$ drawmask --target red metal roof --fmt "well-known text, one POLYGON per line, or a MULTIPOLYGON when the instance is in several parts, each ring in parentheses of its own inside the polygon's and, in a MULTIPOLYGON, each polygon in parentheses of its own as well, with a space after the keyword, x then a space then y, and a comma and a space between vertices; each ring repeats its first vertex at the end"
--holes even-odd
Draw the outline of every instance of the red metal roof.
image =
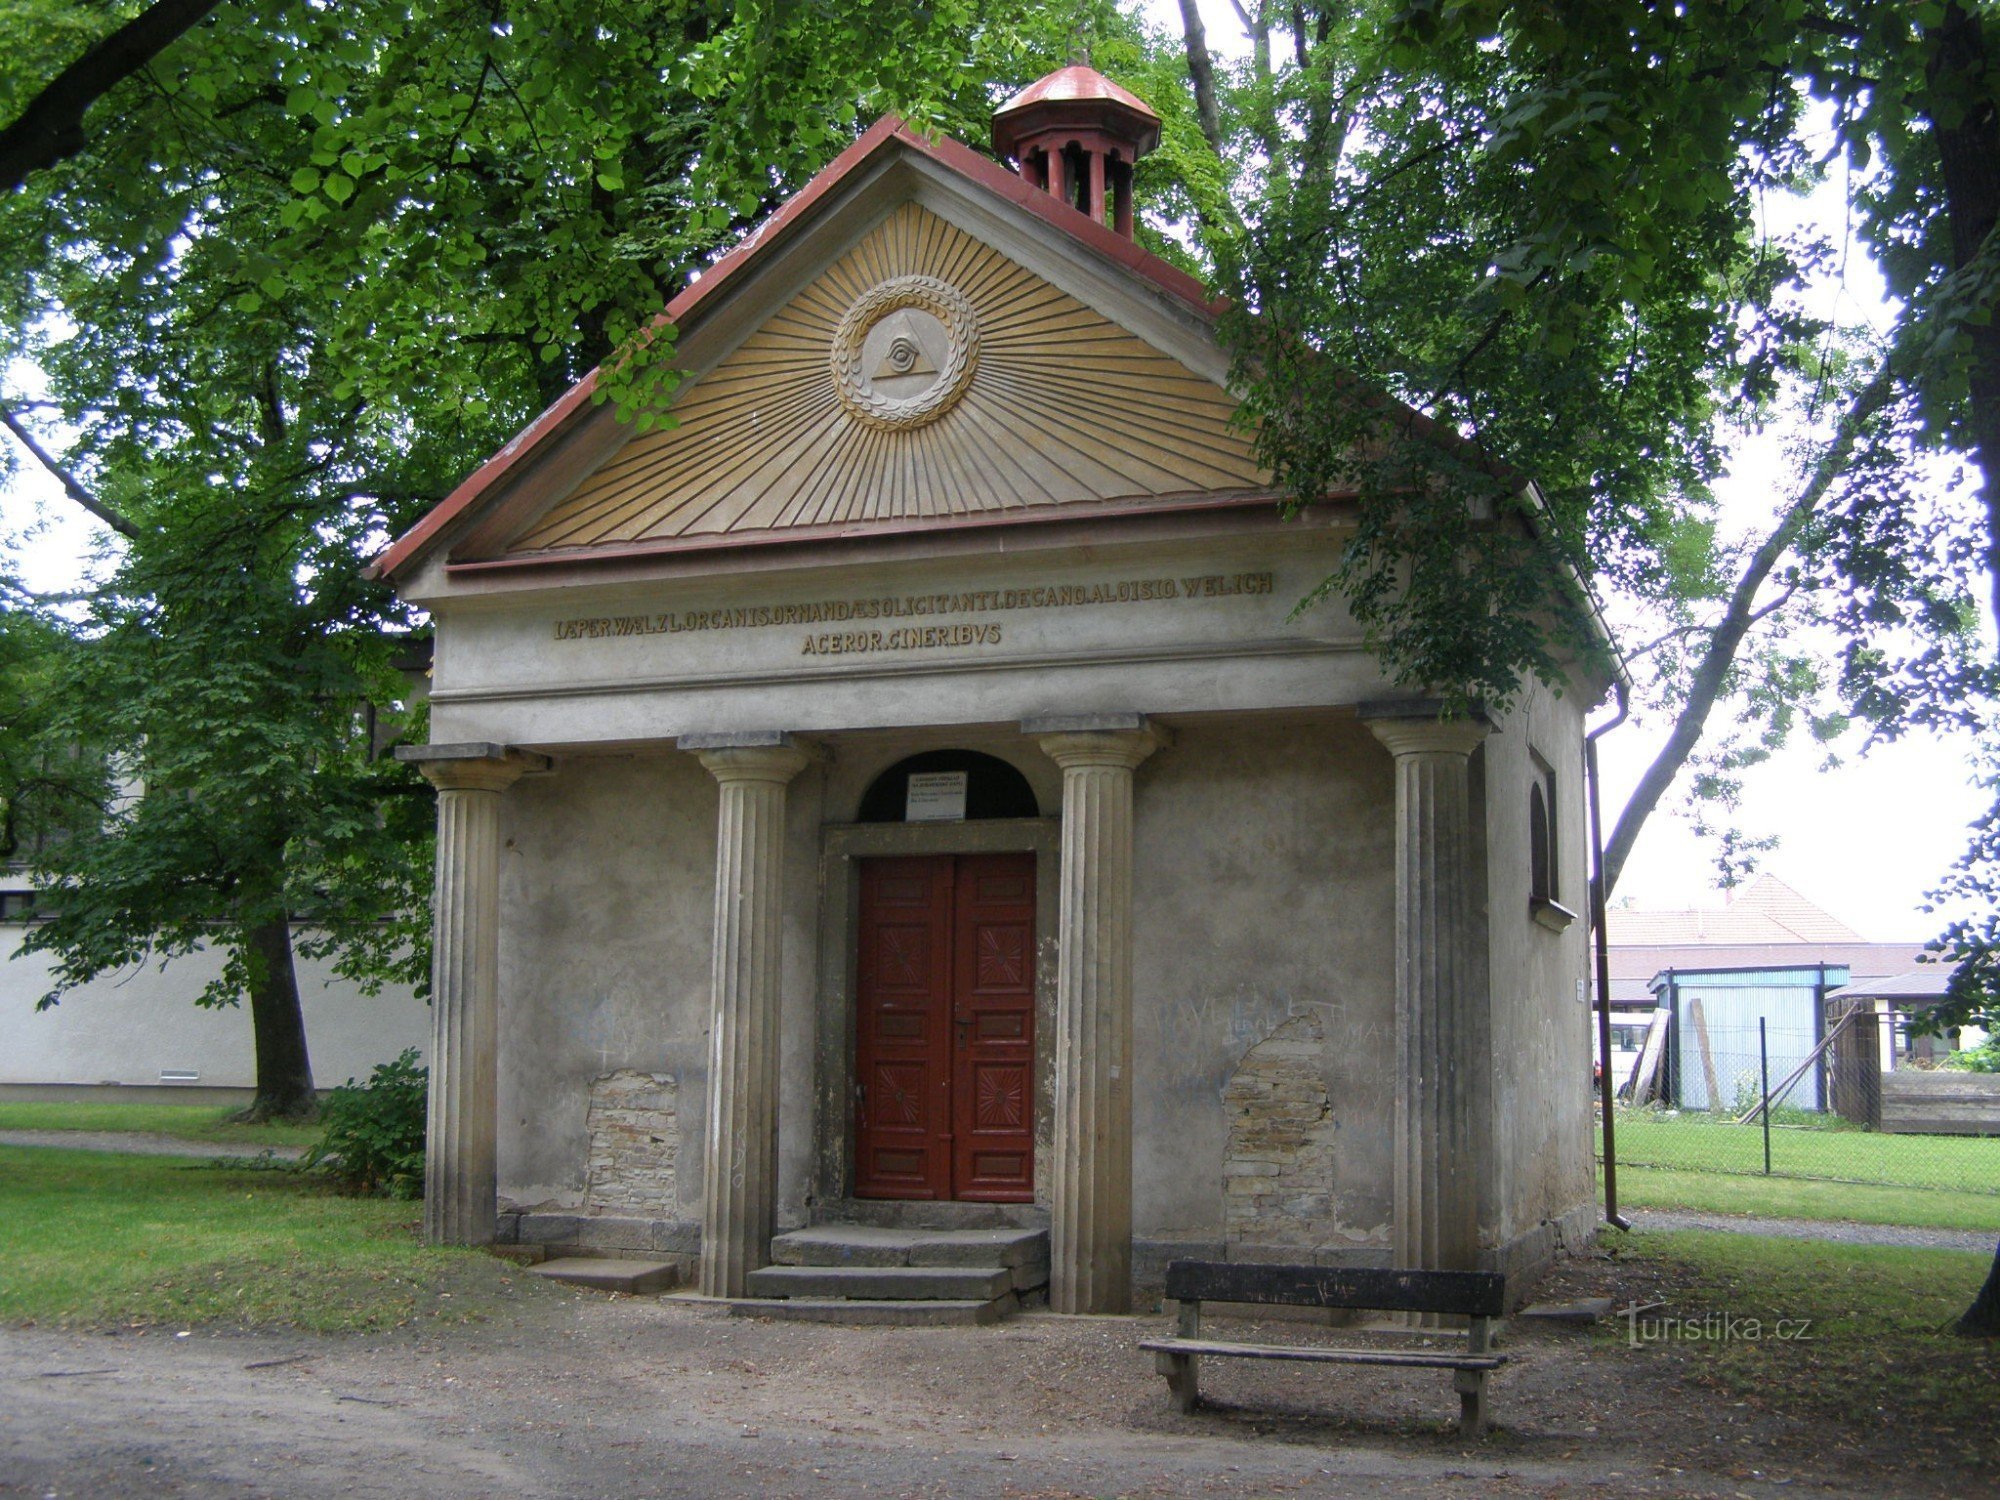
POLYGON ((996 118, 1039 104, 1079 101, 1102 101, 1116 103, 1141 114, 1157 126, 1161 119, 1147 103, 1086 65, 1077 64, 1065 67, 1047 75, 1008 100, 996 113, 996 118))
POLYGON ((1612 946, 1711 945, 1725 944, 1762 945, 1795 943, 1864 944, 1863 937, 1774 876, 1765 872, 1723 906, 1652 911, 1613 907, 1607 914, 1612 946))
MULTIPOLYGON (((1228 304, 1210 297, 1198 280, 950 137, 930 141, 894 115, 881 118, 754 231, 669 302, 659 321, 680 325, 741 272, 764 247, 779 240, 822 199, 870 159, 888 149, 914 150, 971 182, 1037 216, 1207 317, 1218 316, 1228 304)), ((476 470, 369 564, 369 576, 392 577, 420 555, 443 531, 530 456, 546 449, 588 406, 600 373, 595 369, 476 470)), ((1076 69, 1066 69, 1040 82, 1044 84, 1076 69)))

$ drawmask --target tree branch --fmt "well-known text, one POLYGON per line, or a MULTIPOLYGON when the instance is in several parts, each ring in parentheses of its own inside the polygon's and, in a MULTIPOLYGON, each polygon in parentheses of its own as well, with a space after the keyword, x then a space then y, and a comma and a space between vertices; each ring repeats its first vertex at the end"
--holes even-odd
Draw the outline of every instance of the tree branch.
POLYGON ((13 192, 33 173, 83 151, 86 143, 81 124, 88 109, 115 86, 136 73, 216 7, 220 0, 159 0, 87 51, 44 86, 15 120, 0 131, 0 192, 13 192))
POLYGON ((1191 80, 1195 92, 1198 116, 1203 134, 1219 157, 1223 153, 1224 141, 1217 100, 1213 60, 1206 46, 1205 31, 1199 12, 1197 0, 1180 0, 1187 60, 1191 80))
POLYGON ((1627 650, 1623 653, 1629 662, 1645 658, 1672 642, 1707 633, 1710 627, 1704 622, 1694 622, 1675 627, 1641 645, 1627 650))
POLYGON ((1797 586, 1785 588, 1780 595, 1752 613, 1748 621, 1748 626, 1753 626, 1782 609, 1798 593, 1797 586))
POLYGON ((1772 532, 1755 551, 1733 589, 1729 603, 1691 680, 1688 696, 1663 747, 1649 765, 1617 821, 1603 853, 1606 897, 1616 884, 1641 829, 1695 749, 1748 630, 1786 598, 1759 608, 1755 597, 1843 473, 1863 429, 1892 399, 1896 386, 1887 362, 1872 380, 1853 397, 1826 452, 1821 457, 1804 489, 1795 497, 1772 532))
POLYGON ((259 435, 261 444, 265 449, 275 448, 285 441, 288 431, 279 384, 279 375, 276 358, 265 361, 255 398, 259 411, 259 435))
POLYGON ((1257 0, 1257 9, 1254 15, 1238 0, 1230 0, 1252 45, 1252 64, 1255 81, 1254 102, 1255 128, 1258 141, 1267 159, 1276 161, 1280 154, 1270 43, 1270 30, 1267 13, 1269 0, 1257 0))
POLYGON ((60 482, 69 497, 118 533, 131 540, 137 540, 142 535, 138 527, 99 500, 80 480, 41 445, 8 408, 0 406, 0 421, 45 469, 60 482))

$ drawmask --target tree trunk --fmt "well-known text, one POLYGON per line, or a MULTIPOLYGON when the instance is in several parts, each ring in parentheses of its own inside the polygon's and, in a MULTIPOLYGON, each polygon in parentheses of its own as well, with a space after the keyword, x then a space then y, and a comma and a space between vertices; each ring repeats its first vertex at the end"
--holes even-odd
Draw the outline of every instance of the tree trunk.
POLYGON ((1952 1328, 1955 1333, 1968 1337, 2000 1338, 2000 1247, 1996 1247, 1994 1263, 1981 1290, 1972 1304, 1952 1328))
POLYGON ((1612 830, 1603 852, 1605 893, 1608 901, 1643 827, 1702 738, 1708 718, 1722 691, 1746 635, 1763 613, 1756 604, 1758 594, 1844 472, 1861 432, 1893 398, 1895 387, 1888 364, 1851 399, 1829 447, 1770 535, 1753 553, 1734 588, 1724 616, 1713 631, 1666 743, 1648 766, 1612 830))
POLYGON ((89 108, 118 84, 147 67, 163 51, 216 7, 219 0, 158 0, 88 50, 31 98, 19 116, 0 131, 0 194, 15 190, 32 171, 49 166, 85 149, 82 121, 89 108))
POLYGON ((1186 54, 1191 82, 1195 93, 1198 119, 1204 136, 1219 156, 1223 153, 1224 145, 1212 58, 1206 46, 1205 31, 1200 15, 1197 0, 1180 0, 1186 54))
MULTIPOLYGON (((1927 34, 1926 92, 1921 109, 1936 140, 1946 216, 1950 230, 1953 270, 1962 270, 1980 254, 2000 221, 2000 103, 1995 102, 1988 77, 1991 63, 1979 11, 1954 3, 1947 6, 1941 23, 1927 34)), ((2000 614, 2000 324, 1988 318, 1971 322, 1959 331, 1970 344, 1968 431, 1987 519, 1985 555, 1996 614, 2000 614)))
MULTIPOLYGON (((2000 110, 1990 90, 1988 49, 1979 12, 1954 2, 1946 7, 1942 22, 1930 32, 1923 113, 1936 138, 1954 270, 1962 270, 1985 250, 2000 221, 2000 110)), ((1987 518, 1985 556, 1996 615, 2000 615, 2000 329, 1989 316, 1962 330, 1971 347, 1969 432, 1987 518)), ((2000 1337, 2000 1248, 1996 1248, 1995 1262, 1978 1296, 1954 1326, 1954 1332, 1971 1337, 2000 1337)))
POLYGON ((289 922, 281 917, 252 929, 249 939, 253 954, 250 994, 256 1058, 256 1095, 244 1118, 254 1121, 277 1119, 304 1121, 315 1117, 318 1103, 312 1075, 292 953, 289 922))

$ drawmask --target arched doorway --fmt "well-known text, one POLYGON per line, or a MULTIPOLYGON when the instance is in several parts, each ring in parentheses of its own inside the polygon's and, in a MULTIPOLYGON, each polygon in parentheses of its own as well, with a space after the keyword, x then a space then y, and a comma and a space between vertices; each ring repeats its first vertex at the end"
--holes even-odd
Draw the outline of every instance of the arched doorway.
POLYGON ((1017 768, 993 755, 962 749, 943 749, 916 754, 900 760, 876 777, 862 797, 856 821, 860 823, 890 823, 922 820, 922 807, 917 818, 911 818, 911 779, 929 778, 933 783, 963 777, 961 811, 947 822, 1037 817, 1040 811, 1037 798, 1026 777, 1017 768))
MULTIPOLYGON (((940 849, 856 860, 853 1192, 860 1198, 1007 1203, 1033 1201, 1036 1001, 1036 854, 1030 850, 940 849)), ((859 824, 913 824, 973 824, 1036 818, 1040 809, 1026 777, 1006 761, 973 750, 945 749, 908 756, 878 775, 861 799, 859 824)))

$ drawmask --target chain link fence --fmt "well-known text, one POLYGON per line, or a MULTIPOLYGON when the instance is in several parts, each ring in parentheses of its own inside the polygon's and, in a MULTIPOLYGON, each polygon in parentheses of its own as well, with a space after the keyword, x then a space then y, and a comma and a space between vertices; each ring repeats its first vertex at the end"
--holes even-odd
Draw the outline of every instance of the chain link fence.
POLYGON ((1754 1175, 2000 1196, 2000 1076, 1926 1065, 1886 1015, 1835 1003, 1828 1006, 1821 1026, 1711 1024, 1698 1005, 1672 1013, 1657 1011, 1625 1055, 1614 1052, 1613 1082, 1622 1106, 1613 1119, 1618 1166, 1685 1172, 1754 1175))

